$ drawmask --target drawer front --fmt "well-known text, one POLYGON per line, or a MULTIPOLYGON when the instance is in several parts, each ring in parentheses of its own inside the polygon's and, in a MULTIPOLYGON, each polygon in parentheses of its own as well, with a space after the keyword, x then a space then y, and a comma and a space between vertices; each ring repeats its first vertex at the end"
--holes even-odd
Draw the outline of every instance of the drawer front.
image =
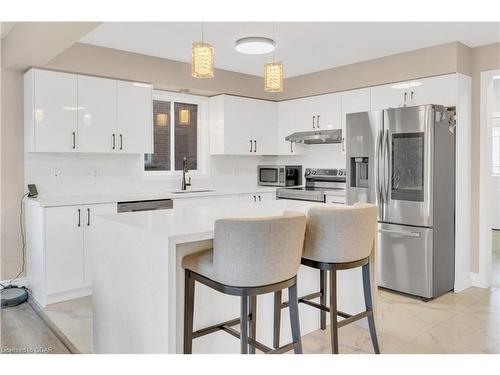
POLYGON ((428 298, 432 297, 432 252, 433 230, 428 228, 421 228, 388 224, 379 224, 378 231, 378 258, 380 286, 390 289, 414 295, 428 298))

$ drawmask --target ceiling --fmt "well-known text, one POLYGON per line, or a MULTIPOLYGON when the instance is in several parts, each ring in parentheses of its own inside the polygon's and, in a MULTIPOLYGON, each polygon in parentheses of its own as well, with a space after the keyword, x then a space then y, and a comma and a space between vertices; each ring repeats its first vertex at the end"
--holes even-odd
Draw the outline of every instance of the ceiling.
MULTIPOLYGON (((285 69, 285 77, 295 76, 439 44, 456 41, 472 47, 496 42, 500 42, 500 23, 485 22, 305 22, 279 22, 275 24, 276 60, 283 61, 285 69)), ((180 61, 189 62, 191 57, 191 43, 201 40, 201 22, 105 22, 80 40, 84 43, 180 61)), ((243 37, 254 36, 273 37, 273 23, 257 22, 213 22, 204 24, 204 39, 215 47, 215 68, 261 76, 263 75, 263 64, 272 60, 272 54, 262 55, 245 55, 235 51, 234 46, 236 40, 243 37)))

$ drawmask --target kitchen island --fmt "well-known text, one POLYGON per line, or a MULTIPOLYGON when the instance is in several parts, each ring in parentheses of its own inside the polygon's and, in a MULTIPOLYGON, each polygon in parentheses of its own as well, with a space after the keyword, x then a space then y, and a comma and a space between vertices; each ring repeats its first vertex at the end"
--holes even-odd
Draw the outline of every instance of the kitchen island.
MULTIPOLYGON (((285 211, 298 211, 306 213, 310 207, 325 204, 287 200, 276 200, 262 205, 244 204, 209 206, 156 211, 125 213, 98 216, 99 243, 92 256, 93 284, 93 341, 92 352, 97 353, 182 353, 184 278, 184 271, 181 266, 182 258, 188 254, 211 248, 214 232, 214 221, 221 218, 280 215, 285 211)), ((238 317, 240 302, 238 297, 224 295, 198 283, 195 290, 194 330, 238 317)), ((341 271, 338 275, 338 309, 349 313, 355 313, 364 310, 361 269, 341 271)), ((192 353, 239 353, 239 342, 233 337, 220 331, 194 340, 192 353)), ((273 298, 271 294, 258 296, 257 321, 257 340, 272 347, 273 298)), ((319 271, 301 266, 298 277, 299 296, 317 291, 319 287, 319 271)), ((319 329, 319 310, 300 304, 301 335, 319 329)), ((283 312, 281 343, 292 341, 287 308, 283 312)), ((372 254, 372 285, 376 285, 374 279, 374 254, 372 254)), ((284 291, 284 301, 288 294, 284 291)))

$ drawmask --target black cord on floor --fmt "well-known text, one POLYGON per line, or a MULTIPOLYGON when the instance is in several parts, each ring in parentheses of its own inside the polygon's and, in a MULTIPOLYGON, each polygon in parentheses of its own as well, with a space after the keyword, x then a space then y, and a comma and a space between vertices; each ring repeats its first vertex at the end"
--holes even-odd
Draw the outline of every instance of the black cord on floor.
POLYGON ((20 212, 19 221, 21 234, 22 246, 22 262, 21 269, 17 275, 9 281, 9 285, 7 286, 0 284, 2 287, 4 289, 8 287, 12 286, 12 282, 17 279, 20 275, 24 273, 25 269, 26 259, 26 245, 24 229, 24 224, 23 220, 24 216, 24 199, 30 194, 28 193, 27 193, 22 196, 20 204, 20 212))

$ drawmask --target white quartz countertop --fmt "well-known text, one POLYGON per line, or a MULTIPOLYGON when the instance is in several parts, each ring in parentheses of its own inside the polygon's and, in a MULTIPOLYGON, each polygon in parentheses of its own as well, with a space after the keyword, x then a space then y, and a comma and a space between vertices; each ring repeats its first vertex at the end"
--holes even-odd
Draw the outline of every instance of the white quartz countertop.
POLYGON ((291 200, 276 200, 259 203, 248 203, 229 205, 220 205, 196 207, 176 208, 169 210, 118 213, 99 216, 101 219, 108 220, 149 232, 176 238, 180 242, 190 242, 204 235, 208 238, 213 235, 214 224, 217 219, 233 217, 252 217, 282 215, 283 211, 294 211, 306 213, 310 207, 319 206, 346 207, 342 205, 328 204, 323 203, 291 200))
POLYGON ((41 196, 37 198, 27 198, 28 203, 43 207, 65 206, 95 204, 114 203, 118 202, 144 200, 163 199, 185 199, 197 197, 205 197, 226 195, 275 193, 277 187, 269 187, 255 186, 257 187, 241 188, 193 188, 194 191, 186 193, 175 193, 174 190, 166 188, 161 190, 139 190, 135 191, 80 195, 56 196, 41 196), (196 190, 211 190, 209 191, 201 191, 197 192, 196 190))

